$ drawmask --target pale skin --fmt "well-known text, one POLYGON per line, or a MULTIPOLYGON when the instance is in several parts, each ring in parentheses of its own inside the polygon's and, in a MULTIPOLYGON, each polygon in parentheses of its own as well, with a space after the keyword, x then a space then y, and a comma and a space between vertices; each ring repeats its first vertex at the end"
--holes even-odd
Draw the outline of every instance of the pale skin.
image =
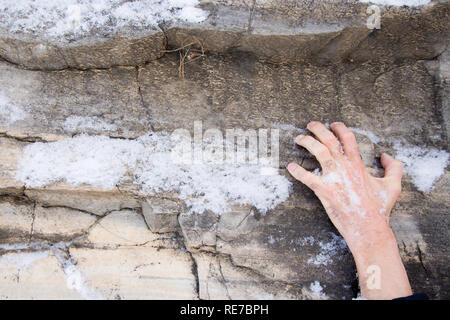
POLYGON ((320 176, 306 170, 295 163, 290 163, 287 168, 292 176, 310 188, 320 200, 333 224, 344 238, 354 258, 357 268, 362 296, 367 299, 390 299, 412 295, 410 284, 398 250, 396 239, 389 224, 389 217, 392 209, 401 191, 401 183, 403 164, 384 152, 381 156, 381 163, 385 171, 384 178, 371 176, 362 162, 357 143, 354 134, 342 123, 337 122, 330 125, 331 132, 323 123, 312 121, 306 127, 316 137, 300 135, 294 139, 296 143, 305 148, 315 156, 322 168, 322 175, 320 176), (378 272, 380 277, 375 278, 378 272))

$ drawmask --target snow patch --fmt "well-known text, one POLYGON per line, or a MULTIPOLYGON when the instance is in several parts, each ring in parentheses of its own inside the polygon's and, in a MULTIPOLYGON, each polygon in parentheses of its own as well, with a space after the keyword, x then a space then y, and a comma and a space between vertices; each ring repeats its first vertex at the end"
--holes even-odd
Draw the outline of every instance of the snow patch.
POLYGON ((398 141, 394 143, 394 149, 396 152, 396 158, 405 164, 405 171, 410 175, 415 186, 421 191, 427 193, 433 190, 433 185, 444 172, 449 160, 450 154, 444 150, 440 150, 433 148, 424 148, 416 146, 412 146, 398 141))
POLYGON ((39 142, 28 145, 24 150, 19 165, 16 178, 31 187, 41 187, 59 181, 64 181, 73 185, 88 184, 105 189, 112 188, 119 183, 126 173, 129 166, 134 166, 137 159, 137 155, 141 153, 143 146, 136 141, 113 139, 103 136, 92 137, 85 135, 50 143, 43 143, 39 142))
POLYGON ((329 264, 333 263, 333 257, 341 253, 346 250, 347 250, 347 246, 345 240, 341 237, 333 233, 330 233, 333 239, 329 242, 322 242, 322 241, 318 243, 320 248, 319 254, 314 257, 309 258, 307 262, 314 265, 319 266, 321 265, 326 266, 329 264))
POLYGON ((317 280, 310 284, 310 291, 315 295, 319 297, 325 297, 325 295, 323 291, 323 287, 321 286, 320 282, 317 280))
POLYGON ((386 6, 406 6, 413 7, 422 6, 427 4, 431 2, 431 0, 359 0, 360 2, 365 3, 369 3, 386 6))
POLYGON ((107 34, 114 35, 120 27, 131 27, 143 29, 148 28, 155 28, 162 22, 184 21, 190 23, 198 23, 204 21, 207 17, 207 12, 197 7, 199 0, 137 0, 133 1, 111 0, 15 0, 1 0, 0 19, 0 27, 13 32, 22 32, 32 34, 41 33, 47 37, 66 38, 88 34, 92 31, 101 31, 101 34, 107 34))
POLYGON ((68 289, 76 290, 84 299, 91 300, 102 300, 103 298, 96 290, 92 288, 89 282, 77 268, 74 264, 67 261, 63 265, 63 269, 66 276, 66 281, 68 289))
POLYGON ((167 133, 150 133, 135 140, 114 139, 104 136, 92 136, 84 135, 49 143, 34 143, 25 147, 16 174, 16 179, 23 182, 29 187, 41 187, 59 181, 64 181, 73 185, 87 184, 106 189, 112 189, 127 177, 133 176, 135 184, 139 185, 143 193, 152 195, 162 191, 176 191, 190 208, 190 212, 203 213, 206 209, 218 214, 227 210, 230 203, 241 205, 252 205, 263 213, 271 209, 288 198, 291 184, 286 178, 278 174, 268 176, 260 174, 261 165, 245 164, 232 164, 196 163, 186 164, 173 161, 172 149, 175 143, 167 133))
POLYGON ((84 276, 81 272, 76 266, 76 262, 67 254, 68 248, 72 243, 73 241, 68 242, 58 242, 51 246, 56 258, 60 263, 62 267, 64 273, 66 277, 66 284, 69 289, 77 291, 81 297, 87 300, 104 300, 103 296, 94 289, 91 284, 84 276))

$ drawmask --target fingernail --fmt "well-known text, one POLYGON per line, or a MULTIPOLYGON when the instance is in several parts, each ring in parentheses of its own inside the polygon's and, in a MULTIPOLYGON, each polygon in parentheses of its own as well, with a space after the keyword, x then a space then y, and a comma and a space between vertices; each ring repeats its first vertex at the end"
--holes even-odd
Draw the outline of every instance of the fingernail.
POLYGON ((301 140, 302 139, 306 136, 304 135, 300 134, 302 135, 298 135, 295 139, 296 142, 300 142, 301 140))
POLYGON ((292 172, 295 171, 298 166, 298 165, 294 163, 290 163, 287 167, 288 170, 292 172))
POLYGON ((317 121, 310 121, 307 125, 307 127, 311 126, 317 123, 317 121))

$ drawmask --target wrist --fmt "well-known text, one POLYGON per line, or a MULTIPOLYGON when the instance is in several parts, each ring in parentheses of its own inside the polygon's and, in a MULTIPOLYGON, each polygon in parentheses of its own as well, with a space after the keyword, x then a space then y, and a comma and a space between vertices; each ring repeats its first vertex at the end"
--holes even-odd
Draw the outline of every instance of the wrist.
POLYGON ((353 255, 356 263, 368 261, 372 261, 381 255, 384 255, 389 252, 398 252, 398 248, 396 239, 391 227, 387 227, 380 230, 371 230, 365 233, 363 239, 349 243, 348 244, 349 248, 353 255))
POLYGON ((411 295, 412 293, 408 278, 402 262, 395 237, 391 229, 379 235, 384 237, 377 237, 371 241, 360 246, 351 248, 355 261, 359 277, 359 282, 361 290, 361 294, 368 299, 391 299, 399 297, 411 295))

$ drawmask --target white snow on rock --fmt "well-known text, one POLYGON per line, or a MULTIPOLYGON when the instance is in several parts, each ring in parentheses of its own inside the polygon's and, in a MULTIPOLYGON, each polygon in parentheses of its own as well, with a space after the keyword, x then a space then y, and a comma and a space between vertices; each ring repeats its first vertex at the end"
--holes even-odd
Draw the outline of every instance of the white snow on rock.
POLYGON ((309 258, 307 262, 313 264, 317 266, 322 266, 320 265, 326 266, 329 264, 333 263, 333 257, 344 252, 347 248, 347 245, 345 241, 342 237, 337 235, 333 233, 330 233, 332 237, 331 241, 327 242, 322 241, 318 243, 320 248, 319 254, 314 257, 309 258))
POLYGON ((63 129, 69 132, 87 132, 91 130, 100 131, 102 132, 107 131, 115 131, 118 129, 116 124, 109 123, 102 119, 98 117, 94 116, 89 117, 79 116, 69 116, 62 125, 63 129))
POLYGON ((113 139, 103 136, 92 137, 83 135, 78 137, 50 143, 34 143, 27 146, 24 151, 17 174, 17 178, 28 186, 35 187, 41 187, 59 181, 64 181, 73 185, 88 184, 103 188, 112 188, 121 181, 130 166, 134 166, 138 156, 142 151, 142 146, 139 142, 119 139, 113 139))
POLYGON ((0 26, 12 32, 21 32, 34 34, 43 32, 45 36, 58 38, 72 35, 83 35, 95 30, 102 30, 102 35, 106 32, 113 34, 116 29, 122 27, 133 27, 140 28, 157 27, 159 23, 164 22, 183 21, 191 23, 197 23, 207 19, 207 12, 197 7, 199 0, 137 0, 133 1, 109 0, 0 0, 0 26))
POLYGON ((314 282, 310 284, 310 291, 315 295, 319 297, 325 297, 325 295, 323 291, 323 287, 321 285, 319 281, 314 281, 314 282))
POLYGON ((41 187, 59 181, 64 181, 73 185, 87 184, 106 189, 114 188, 126 177, 134 176, 134 183, 140 186, 144 193, 153 194, 163 191, 176 191, 189 207, 191 212, 201 213, 207 210, 219 214, 227 210, 230 203, 242 205, 252 205, 263 213, 271 209, 288 198, 291 184, 286 178, 278 174, 269 176, 260 174, 261 166, 257 164, 183 163, 173 161, 172 150, 175 143, 167 133, 150 133, 135 140, 114 139, 104 136, 93 136, 83 135, 49 143, 34 143, 25 147, 15 178, 25 183, 26 187, 41 187))
POLYGON ((0 92, 0 123, 5 123, 6 125, 10 125, 18 121, 26 118, 28 114, 22 107, 15 104, 4 94, 0 92))
POLYGON ((405 170, 411 177, 414 184, 418 190, 427 193, 433 190, 433 184, 434 184, 444 172, 448 164, 450 154, 444 150, 440 150, 433 148, 424 148, 403 143, 397 141, 394 144, 394 148, 396 152, 396 158, 405 164, 405 170))
POLYGON ((378 5, 389 6, 406 6, 413 7, 422 6, 427 4, 431 2, 431 0, 359 0, 360 2, 365 3, 369 3, 378 5))
POLYGON ((55 253, 62 266, 64 272, 66 277, 66 284, 68 288, 77 291, 83 299, 90 300, 104 300, 103 296, 93 288, 90 282, 76 266, 74 262, 69 259, 62 259, 60 254, 57 254, 57 250, 55 253))

